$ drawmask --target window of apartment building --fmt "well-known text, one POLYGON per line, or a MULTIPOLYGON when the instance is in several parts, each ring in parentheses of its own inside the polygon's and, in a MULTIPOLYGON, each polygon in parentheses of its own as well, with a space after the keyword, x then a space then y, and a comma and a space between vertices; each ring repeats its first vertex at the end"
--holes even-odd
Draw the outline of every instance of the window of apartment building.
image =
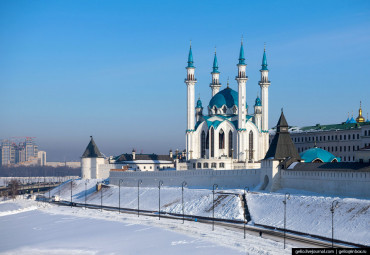
POLYGON ((353 139, 355 139, 355 134, 353 134, 353 139))
POLYGON ((353 146, 353 151, 355 151, 355 146, 353 146))
POLYGON ((360 139, 360 137, 358 133, 357 135, 357 139, 360 139))
POLYGON ((359 150, 359 146, 357 146, 357 150, 359 150))
POLYGON ((224 168, 225 167, 224 163, 219 163, 219 168, 224 168))
POLYGON ((328 136, 328 141, 330 141, 330 136, 328 136))
POLYGON ((204 163, 203 166, 204 168, 208 168, 208 163, 204 163))
POLYGON ((344 152, 346 151, 346 146, 343 146, 344 152))
MULTIPOLYGON (((353 155, 353 161, 355 161, 355 157, 353 155)), ((356 175, 357 177, 357 174, 356 175)))
POLYGON ((152 166, 150 166, 150 169, 152 169, 152 166))
POLYGON ((326 137, 324 135, 323 138, 324 142, 326 139, 326 137))
POLYGON ((339 147, 340 151, 341 153, 342 151, 342 146, 339 147))
POLYGON ((214 168, 218 167, 217 166, 217 164, 215 163, 211 163, 211 167, 214 168))
POLYGON ((144 166, 144 169, 146 169, 146 166, 144 166))
POLYGON ((196 168, 196 164, 194 162, 193 164, 193 168, 195 169, 196 168))
POLYGON ((337 140, 338 139, 336 134, 335 136, 335 140, 337 140))
POLYGON ((331 140, 334 140, 334 135, 332 135, 331 140))
POLYGON ((350 151, 350 146, 348 146, 348 151, 350 151))
POLYGON ((333 153, 334 151, 334 147, 333 146, 331 150, 332 150, 333 153))
POLYGON ((342 135, 340 135, 340 140, 342 140, 342 135))
POLYGON ((197 168, 201 168, 201 163, 199 161, 197 164, 197 168))
POLYGON ((336 145, 335 149, 336 153, 338 149, 336 145))
POLYGON ((344 161, 346 161, 346 156, 344 156, 344 161))
POLYGON ((346 135, 344 135, 343 138, 343 140, 346 140, 346 135))

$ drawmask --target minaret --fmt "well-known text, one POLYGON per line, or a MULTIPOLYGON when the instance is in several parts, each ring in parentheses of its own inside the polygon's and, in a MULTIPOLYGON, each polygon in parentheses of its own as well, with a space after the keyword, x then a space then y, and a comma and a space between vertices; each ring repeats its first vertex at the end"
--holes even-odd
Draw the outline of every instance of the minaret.
POLYGON ((185 82, 187 86, 187 118, 186 141, 186 154, 187 160, 189 160, 193 150, 193 135, 195 124, 195 101, 195 94, 194 96, 195 85, 197 81, 194 77, 194 73, 195 69, 193 61, 192 49, 190 44, 190 48, 188 58, 188 64, 186 68, 187 70, 187 77, 185 80, 185 82))
POLYGON ((203 116, 203 110, 202 103, 200 99, 200 98, 199 96, 197 103, 195 110, 196 110, 196 120, 197 122, 201 120, 203 116))
POLYGON ((260 71, 261 73, 261 79, 259 83, 259 85, 261 88, 261 92, 262 114, 262 124, 261 131, 263 134, 263 142, 262 151, 264 155, 267 151, 269 147, 269 143, 268 122, 268 87, 269 87, 271 83, 268 79, 268 75, 269 71, 267 67, 267 62, 265 48, 264 46, 264 50, 262 62, 262 67, 260 71))
POLYGON ((236 76, 236 80, 238 84, 238 142, 237 153, 239 161, 246 161, 246 144, 243 143, 247 142, 245 138, 246 134, 246 83, 248 79, 246 75, 246 66, 245 62, 243 45, 243 41, 241 41, 241 44, 239 58, 239 63, 237 64, 238 70, 238 75, 236 76))
POLYGON ((258 129, 261 130, 262 108, 261 100, 260 99, 258 95, 255 101, 254 110, 254 122, 258 129))
POLYGON ((221 85, 219 81, 219 76, 220 72, 218 70, 218 63, 217 59, 216 50, 215 51, 213 66, 213 71, 211 72, 212 76, 212 81, 210 85, 210 86, 212 90, 212 97, 219 92, 221 85))

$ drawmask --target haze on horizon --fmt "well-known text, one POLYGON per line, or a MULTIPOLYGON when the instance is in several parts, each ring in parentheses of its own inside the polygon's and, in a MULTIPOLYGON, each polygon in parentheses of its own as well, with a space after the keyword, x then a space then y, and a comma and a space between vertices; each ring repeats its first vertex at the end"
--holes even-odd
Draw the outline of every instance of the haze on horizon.
POLYGON ((222 1, 137 1, 133 2, 123 1, 17 1, 6 0, 0 2, 0 90, 2 97, 0 103, 0 139, 18 136, 35 136, 40 150, 46 150, 48 161, 79 160, 92 134, 101 152, 108 156, 129 152, 134 148, 145 153, 168 153, 169 149, 185 149, 186 103, 185 67, 191 38, 196 71, 196 95, 200 95, 205 109, 211 97, 210 76, 215 46, 217 51, 221 82, 224 88, 230 76, 230 87, 236 89, 235 75, 241 36, 243 33, 247 66, 247 102, 251 114, 259 86, 261 60, 265 41, 271 84, 269 91, 270 127, 276 125, 282 106, 289 124, 298 126, 337 123, 345 121, 349 112, 356 116, 361 99, 364 115, 370 111, 369 67, 370 63, 370 1, 267 1, 259 2, 233 1, 227 4, 222 1))

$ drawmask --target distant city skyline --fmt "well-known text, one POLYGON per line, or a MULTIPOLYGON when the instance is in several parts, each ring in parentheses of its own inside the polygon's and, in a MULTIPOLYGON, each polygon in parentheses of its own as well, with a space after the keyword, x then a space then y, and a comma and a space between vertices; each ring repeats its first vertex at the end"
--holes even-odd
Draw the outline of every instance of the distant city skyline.
POLYGON ((232 88, 236 89, 237 62, 241 35, 244 39, 248 79, 247 86, 247 101, 250 113, 259 88, 260 71, 263 51, 265 41, 271 82, 269 111, 270 127, 276 124, 282 107, 290 125, 299 126, 340 123, 346 120, 348 112, 356 117, 361 100, 364 118, 370 110, 369 84, 370 76, 370 1, 270 1, 256 2, 234 1, 226 4, 222 1, 188 1, 184 2, 160 1, 137 1, 133 2, 117 1, 102 2, 80 1, 47 2, 25 1, 0 1, 0 91, 2 98, 0 102, 0 139, 18 136, 36 137, 40 150, 46 151, 48 161, 77 161, 83 153, 92 135, 102 153, 107 156, 130 152, 134 147, 138 152, 166 154, 169 149, 185 149, 186 109, 185 69, 190 39, 192 43, 196 79, 195 94, 200 96, 205 108, 211 97, 210 87, 213 56, 216 45, 222 89, 226 87, 228 77, 232 88))

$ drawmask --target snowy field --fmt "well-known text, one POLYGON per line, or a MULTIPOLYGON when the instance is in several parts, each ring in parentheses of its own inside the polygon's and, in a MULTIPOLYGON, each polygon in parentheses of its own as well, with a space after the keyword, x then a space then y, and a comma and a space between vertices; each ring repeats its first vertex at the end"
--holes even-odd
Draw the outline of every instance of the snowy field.
POLYGON ((186 222, 182 224, 178 221, 161 218, 160 222, 157 218, 124 214, 113 212, 76 208, 46 204, 39 202, 18 199, 0 202, 0 254, 9 254, 95 254, 201 254, 290 254, 290 247, 283 251, 283 245, 274 241, 254 236, 247 235, 247 239, 243 239, 242 232, 231 231, 215 225, 215 231, 211 231, 211 225, 194 222, 186 222))
MULTIPOLYGON (((283 228, 284 212, 283 200, 285 192, 288 191, 292 194, 287 203, 287 229, 331 238, 331 216, 330 208, 333 200, 337 199, 339 203, 334 215, 335 238, 341 240, 368 245, 370 245, 370 200, 350 198, 336 198, 311 193, 292 190, 281 190, 280 193, 269 193, 249 192, 246 197, 252 220, 251 224, 255 223, 283 228)), ((219 218, 243 220, 244 216, 241 200, 238 195, 222 193, 236 193, 242 194, 244 190, 218 190, 215 196, 215 217, 219 218)), ((190 189, 184 188, 184 197, 185 214, 212 217, 212 190, 204 189, 190 189)), ((161 187, 161 212, 182 213, 181 196, 181 188, 161 187)), ((140 188, 140 209, 158 211, 158 188, 140 188)), ((121 207, 137 209, 137 188, 127 187, 121 187, 121 207)), ((118 186, 111 185, 103 189, 103 205, 118 206, 119 190, 118 186)), ((95 187, 97 180, 90 180, 87 184, 87 203, 101 205, 101 192, 97 192, 95 187)), ((73 201, 84 203, 85 199, 85 181, 75 180, 72 187, 73 191, 73 201)), ((60 187, 61 198, 70 202, 70 195, 71 187, 69 181, 60 187)), ((59 194, 59 188, 55 188, 50 195, 59 194)))

